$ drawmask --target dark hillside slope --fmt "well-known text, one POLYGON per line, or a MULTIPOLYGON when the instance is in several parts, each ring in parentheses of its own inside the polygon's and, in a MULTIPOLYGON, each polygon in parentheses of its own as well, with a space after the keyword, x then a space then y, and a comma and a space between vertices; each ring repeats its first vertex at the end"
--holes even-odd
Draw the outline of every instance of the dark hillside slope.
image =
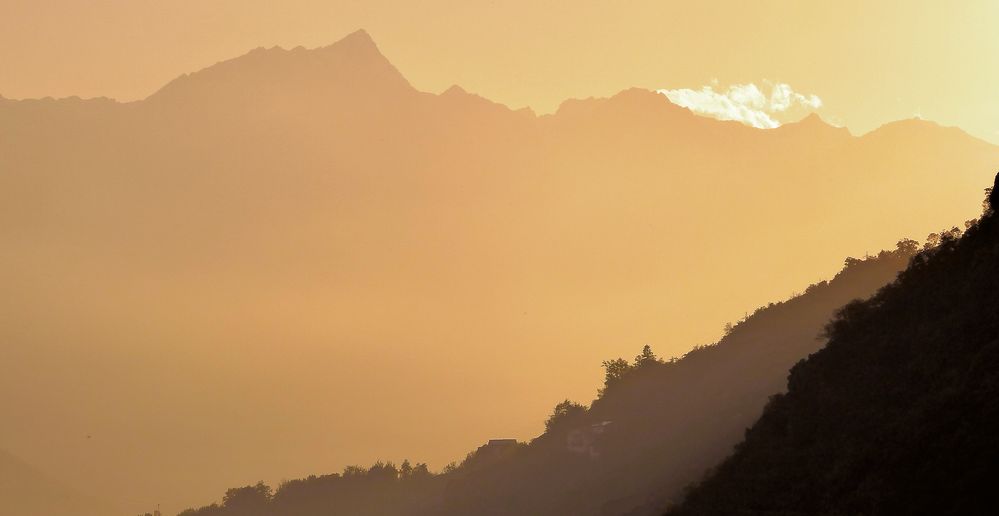
POLYGON ((991 211, 961 237, 946 234, 939 246, 918 256, 898 280, 868 301, 848 304, 828 327, 829 345, 792 369, 787 394, 775 396, 736 452, 668 514, 676 516, 739 514, 861 514, 866 515, 927 514, 994 514, 996 469, 999 458, 999 218, 991 211))
POLYGON ((221 504, 184 512, 185 516, 245 516, 249 514, 311 516, 342 514, 359 515, 508 516, 614 515, 653 508, 726 456, 761 412, 769 396, 785 389, 788 368, 822 346, 821 330, 837 308, 854 299, 868 297, 897 276, 917 250, 915 241, 902 241, 896 250, 864 259, 848 259, 845 268, 831 280, 812 285, 797 297, 763 307, 737 324, 715 345, 698 348, 679 359, 665 361, 647 356, 635 361, 609 361, 606 386, 590 408, 568 403, 560 404, 543 434, 528 444, 485 446, 471 453, 462 464, 434 476, 424 468, 379 464, 367 470, 352 467, 341 473, 283 483, 272 496, 263 485, 231 490, 221 504), (593 436, 594 424, 602 431, 593 436))
POLYGON ((798 297, 763 307, 733 327, 717 344, 695 349, 680 359, 621 361, 615 371, 608 370, 607 386, 588 410, 575 412, 522 450, 515 459, 468 472, 457 471, 448 494, 446 514, 576 514, 620 514, 648 504, 667 485, 670 497, 724 458, 758 417, 770 396, 785 389, 788 369, 824 344, 820 331, 839 307, 855 299, 866 298, 894 279, 916 252, 916 242, 906 240, 896 250, 865 259, 848 259, 846 267, 831 281, 814 284, 798 297), (567 447, 571 434, 585 433, 605 422, 610 422, 592 444, 593 456, 567 447))

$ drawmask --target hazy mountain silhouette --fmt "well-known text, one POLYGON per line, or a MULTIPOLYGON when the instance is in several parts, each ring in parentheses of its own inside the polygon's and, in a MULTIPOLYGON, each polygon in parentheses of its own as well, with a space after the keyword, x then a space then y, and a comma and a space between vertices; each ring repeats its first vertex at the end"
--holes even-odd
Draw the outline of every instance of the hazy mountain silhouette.
POLYGON ((867 301, 848 303, 828 326, 829 345, 791 369, 788 392, 773 397, 760 420, 749 429, 734 455, 688 494, 686 501, 668 513, 677 515, 834 514, 986 514, 994 510, 994 466, 999 458, 999 398, 996 393, 999 382, 999 268, 999 220, 992 210, 962 236, 957 231, 944 233, 938 246, 919 255, 897 281, 867 301))
POLYGON ((654 494, 662 495, 662 486, 672 486, 673 493, 727 455, 757 417, 771 394, 785 390, 787 372, 793 364, 821 347, 820 330, 835 309, 848 301, 866 297, 892 279, 914 253, 914 243, 908 241, 896 251, 865 260, 852 260, 833 280, 812 285, 800 297, 763 307, 732 328, 716 345, 696 348, 677 360, 662 361, 639 355, 625 371, 614 371, 610 365, 603 393, 586 412, 579 411, 554 424, 516 459, 462 476, 449 491, 446 503, 448 514, 578 514, 620 514, 647 504, 654 494), (609 423, 584 453, 566 449, 572 433, 609 423))
POLYGON ((647 353, 629 364, 607 366, 608 377, 602 394, 589 409, 569 403, 560 404, 546 426, 546 432, 527 445, 496 441, 475 450, 457 467, 436 476, 419 467, 379 464, 368 471, 351 467, 343 473, 283 483, 273 495, 262 486, 230 490, 222 504, 184 513, 188 516, 263 514, 268 515, 370 514, 481 515, 556 515, 619 514, 665 503, 664 484, 674 493, 726 456, 757 417, 770 396, 784 390, 788 368, 823 345, 818 333, 837 308, 851 300, 866 297, 893 279, 915 253, 916 242, 904 241, 897 250, 863 260, 849 259, 845 268, 830 281, 812 285, 799 297, 763 307, 732 328, 716 345, 695 349, 679 360, 661 361, 647 353), (254 499, 250 509, 230 500, 237 496, 254 499))
POLYGON ((567 100, 554 115, 512 110, 455 87, 434 95, 413 88, 362 31, 320 49, 261 49, 177 79, 147 99, 127 104, 105 99, 0 100, 0 284, 0 394, 0 411, 23 424, 0 427, 0 443, 100 496, 126 492, 141 511, 154 499, 166 508, 188 506, 265 475, 294 477, 336 465, 419 451, 436 468, 491 435, 536 436, 541 415, 562 396, 584 399, 596 388, 594 364, 646 342, 679 354, 691 343, 714 341, 721 324, 837 269, 835 257, 888 247, 901 236, 917 236, 974 217, 980 183, 999 159, 999 148, 931 122, 906 120, 857 137, 813 117, 769 131, 700 117, 653 92, 633 89, 605 99, 567 100), (93 432, 103 437, 85 447, 75 446, 79 435, 93 432), (434 423, 410 427, 389 422, 429 420, 434 423))
POLYGON ((82 494, 78 493, 43 474, 7 452, 0 450, 0 514, 15 516, 63 516, 67 515, 92 516, 105 516, 115 511, 109 506, 82 494))
POLYGON ((358 30, 333 45, 310 50, 300 47, 290 50, 279 48, 258 48, 240 57, 219 63, 195 73, 179 77, 140 104, 149 108, 169 109, 173 111, 196 110, 195 116, 204 115, 206 110, 253 118, 282 110, 295 111, 294 103, 305 97, 310 99, 309 108, 332 105, 355 108, 361 99, 378 99, 380 104, 410 100, 419 94, 389 61, 381 54, 368 34, 358 30))

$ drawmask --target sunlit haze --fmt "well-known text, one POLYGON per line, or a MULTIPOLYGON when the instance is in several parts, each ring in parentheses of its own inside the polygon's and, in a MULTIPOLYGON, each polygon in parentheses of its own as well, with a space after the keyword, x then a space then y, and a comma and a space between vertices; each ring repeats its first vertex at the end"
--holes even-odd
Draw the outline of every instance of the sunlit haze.
MULTIPOLYGON (((725 410, 724 425, 711 442, 688 446, 685 466, 652 479, 677 492, 730 450, 795 363, 821 347, 821 329, 839 306, 892 280, 918 247, 947 240, 939 232, 972 227, 999 164, 998 2, 588 2, 153 0, 0 0, 0 339, 0 471, 38 488, 37 497, 127 516, 159 508, 167 515, 219 501, 228 488, 338 472, 347 466, 408 459, 438 472, 491 439, 529 440, 543 434, 553 406, 566 399, 588 404, 611 385, 605 359, 632 358, 648 344, 664 362, 729 335, 729 350, 764 340, 786 346, 746 358, 734 351, 724 375, 698 362, 683 382, 661 384, 725 410), (803 295, 801 303, 765 316, 761 327, 742 325, 757 309, 803 295), (744 412, 727 405, 733 394, 718 384, 726 377, 753 397, 744 412)), ((620 414, 592 424, 626 427, 620 414)))

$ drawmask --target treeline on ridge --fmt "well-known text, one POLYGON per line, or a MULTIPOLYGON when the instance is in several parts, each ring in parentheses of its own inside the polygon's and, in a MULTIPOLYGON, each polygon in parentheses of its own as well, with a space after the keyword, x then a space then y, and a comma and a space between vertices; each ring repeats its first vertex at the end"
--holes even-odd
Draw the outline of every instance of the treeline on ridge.
POLYGON ((801 295, 760 308, 737 323, 726 327, 725 334, 716 344, 696 347, 681 357, 659 359, 648 345, 632 360, 617 359, 604 361, 605 383, 589 407, 567 400, 558 404, 546 422, 544 433, 528 443, 490 442, 469 454, 462 462, 432 473, 425 464, 379 462, 368 468, 349 466, 341 472, 286 481, 274 489, 262 483, 228 490, 219 503, 181 512, 182 516, 455 515, 577 514, 581 515, 654 514, 675 499, 679 491, 729 454, 747 427, 756 420, 770 396, 784 390, 788 368, 824 345, 819 333, 837 308, 857 298, 866 298, 893 279, 921 249, 915 241, 901 240, 896 249, 860 259, 849 258, 834 279, 810 285, 801 295))
POLYGON ((847 303, 827 326, 828 345, 792 369, 787 393, 775 395, 734 453, 687 494, 684 502, 668 511, 671 516, 729 515, 846 515, 948 515, 995 513, 995 467, 999 460, 999 282, 999 222, 994 209, 999 203, 999 192, 989 193, 991 206, 979 222, 971 224, 963 236, 955 230, 941 234, 937 245, 920 253, 898 279, 869 300, 847 303))

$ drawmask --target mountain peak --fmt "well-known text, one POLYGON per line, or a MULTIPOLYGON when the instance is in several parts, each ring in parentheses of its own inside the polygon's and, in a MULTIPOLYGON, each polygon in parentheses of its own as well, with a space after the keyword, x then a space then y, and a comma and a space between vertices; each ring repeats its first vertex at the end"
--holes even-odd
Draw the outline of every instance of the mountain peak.
POLYGON ((371 54, 384 58, 374 40, 366 30, 362 29, 358 29, 335 42, 324 47, 321 47, 317 50, 323 50, 335 48, 339 50, 371 54))
POLYGON ((463 88, 456 84, 454 84, 451 86, 440 95, 445 96, 455 96, 468 95, 468 92, 463 88))
POLYGON ((817 137, 821 135, 839 139, 850 136, 848 129, 844 127, 838 127, 828 123, 824 120, 816 113, 812 112, 803 118, 797 121, 784 124, 775 129, 775 132, 789 134, 803 134, 812 137, 817 137))
POLYGON ((365 29, 361 28, 349 34, 340 40, 341 42, 352 41, 357 41, 357 42, 373 46, 376 46, 374 40, 370 35, 365 29))
POLYGON ((992 146, 992 144, 970 135, 959 127, 945 126, 933 121, 916 117, 886 123, 862 136, 866 139, 893 139, 911 142, 918 141, 937 141, 941 138, 948 138, 954 141, 963 141, 992 146))
POLYGON ((369 34, 362 29, 349 34, 332 44, 312 49, 299 47, 289 50, 280 47, 258 48, 238 57, 217 63, 194 73, 182 75, 164 87, 150 98, 189 98, 193 96, 209 96, 215 98, 238 97, 258 97, 263 94, 297 95, 306 90, 332 94, 336 91, 399 93, 415 91, 409 83, 381 52, 369 34))
POLYGON ((811 112, 800 120, 797 122, 801 124, 816 125, 820 124, 823 125, 830 125, 824 120, 823 120, 819 114, 815 112, 811 112))

